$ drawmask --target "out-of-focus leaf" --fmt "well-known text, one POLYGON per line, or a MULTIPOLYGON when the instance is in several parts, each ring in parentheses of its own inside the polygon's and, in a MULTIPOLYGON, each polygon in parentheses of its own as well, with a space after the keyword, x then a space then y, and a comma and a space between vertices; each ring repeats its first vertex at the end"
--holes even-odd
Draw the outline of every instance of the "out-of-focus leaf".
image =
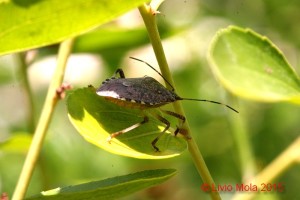
POLYGON ((208 58, 211 66, 216 77, 226 88, 236 95, 246 98, 259 101, 275 102, 276 101, 289 101, 295 103, 300 103, 300 82, 297 75, 286 60, 283 54, 266 38, 248 29, 244 29, 232 26, 222 30, 217 33, 211 45, 208 58))
POLYGON ((100 25, 110 21, 147 1, 143 0, 129 0, 125 1, 113 0, 103 0, 99 1, 95 0, 76 0, 70 1, 48 0, 29 0, 27 1, 15 0, 5 1, 0 2, 0 55, 39 47, 57 43, 70 37, 73 37, 88 31, 100 25))
POLYGON ((151 170, 143 171, 132 174, 121 176, 116 177, 103 180, 72 186, 62 188, 58 188, 51 190, 43 192, 40 194, 33 197, 28 198, 25 200, 42 200, 46 199, 57 200, 66 200, 71 199, 71 200, 94 199, 113 199, 120 198, 133 193, 140 190, 159 184, 167 180, 176 174, 176 169, 157 169, 155 170, 151 170))
POLYGON ((90 88, 77 89, 69 94, 67 100, 68 113, 70 121, 82 136, 88 141, 109 152, 125 156, 143 159, 158 159, 167 158, 179 155, 181 153, 187 148, 187 144, 183 138, 177 137, 166 133, 158 140, 157 145, 161 152, 156 152, 150 143, 158 136, 161 131, 162 127, 160 129, 158 122, 150 116, 150 121, 133 130, 112 139, 110 143, 106 141, 110 134, 124 129, 143 120, 143 117, 140 110, 121 107, 104 99, 96 94, 95 89, 90 87, 90 88))
POLYGON ((77 38, 74 44, 74 51, 85 52, 100 52, 110 50, 116 51, 118 49, 125 49, 132 48, 135 46, 145 44, 149 42, 148 36, 146 31, 144 28, 134 29, 127 29, 113 28, 109 28, 101 29, 88 33, 77 38))
POLYGON ((23 154, 27 153, 28 150, 31 143, 32 137, 32 135, 28 133, 14 133, 16 134, 12 134, 12 136, 6 140, 0 143, 0 151, 14 153, 19 153, 23 154))

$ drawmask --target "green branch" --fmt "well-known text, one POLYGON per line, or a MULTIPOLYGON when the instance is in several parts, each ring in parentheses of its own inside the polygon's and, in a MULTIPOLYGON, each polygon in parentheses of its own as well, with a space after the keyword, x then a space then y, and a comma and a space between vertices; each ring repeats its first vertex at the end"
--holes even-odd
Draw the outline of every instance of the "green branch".
MULTIPOLYGON (((144 5, 139 7, 140 13, 143 19, 148 32, 151 43, 162 74, 175 88, 174 82, 171 75, 167 62, 164 52, 157 26, 155 18, 156 11, 150 6, 144 5)), ((188 144, 188 148, 191 155, 193 159, 195 165, 204 183, 208 184, 210 188, 215 185, 213 180, 203 158, 200 152, 196 143, 193 138, 187 121, 186 121, 182 128, 187 131, 186 136, 188 144)), ((174 110, 179 114, 185 116, 181 103, 178 101, 173 104, 174 110)), ((221 199, 218 192, 210 192, 211 198, 214 199, 221 199)), ((169 89, 171 87, 166 84, 169 89)))
POLYGON ((15 191, 13 195, 12 200, 19 200, 23 199, 26 193, 31 178, 33 173, 33 171, 41 151, 42 145, 54 111, 55 106, 58 100, 56 92, 57 88, 61 86, 63 79, 65 71, 67 60, 70 54, 73 42, 74 40, 70 39, 61 43, 58 56, 58 61, 55 73, 49 87, 45 102, 42 111, 37 127, 34 134, 33 139, 31 144, 17 184, 15 191))
MULTIPOLYGON (((245 185, 249 185, 251 184, 257 186, 258 190, 258 191, 262 191, 263 187, 262 183, 270 183, 280 175, 281 175, 288 169, 292 166, 300 163, 300 137, 298 137, 293 143, 274 160, 258 174, 250 180, 249 181, 245 183, 245 185)), ((236 193, 233 197, 232 199, 237 200, 249 200, 254 199, 255 196, 259 194, 259 192, 244 192, 240 193, 236 193)), ((286 185, 283 184, 285 183, 278 183, 277 187, 276 189, 280 192, 286 192, 287 190, 286 185)))
POLYGON ((29 109, 27 120, 28 118, 27 124, 28 132, 33 133, 35 126, 34 113, 35 113, 32 91, 29 83, 28 76, 27 64, 25 60, 26 53, 17 53, 16 55, 15 53, 18 63, 19 61, 20 72, 19 74, 22 86, 24 88, 25 92, 26 98, 28 101, 28 111, 29 109))

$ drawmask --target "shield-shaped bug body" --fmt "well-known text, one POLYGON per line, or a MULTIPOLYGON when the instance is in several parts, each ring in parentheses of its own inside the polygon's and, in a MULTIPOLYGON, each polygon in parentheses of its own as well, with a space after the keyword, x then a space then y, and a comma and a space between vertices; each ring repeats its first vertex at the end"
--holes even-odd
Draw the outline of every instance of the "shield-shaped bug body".
MULTIPOLYGON (((181 98, 173 91, 175 89, 169 90, 152 77, 132 78, 125 78, 123 70, 117 69, 113 77, 102 82, 102 84, 96 91, 99 96, 102 96, 106 99, 121 106, 128 107, 136 109, 141 109, 158 108, 166 104, 171 103, 178 100, 185 100, 204 101, 212 103, 220 104, 226 106, 236 112, 239 112, 227 105, 219 102, 202 99, 181 98), (119 74, 119 77, 116 75, 119 74)), ((156 114, 155 117, 160 121, 166 125, 165 129, 152 141, 152 145, 155 150, 160 151, 156 145, 156 144, 162 134, 170 128, 170 122, 159 114, 156 114)), ((139 123, 133 125, 125 129, 111 134, 108 140, 110 142, 112 138, 136 128, 144 123, 148 122, 148 118, 145 114, 143 121, 139 123)), ((183 124, 185 121, 185 117, 179 114, 174 112, 160 109, 161 111, 176 118, 180 119, 183 124)), ((145 62, 135 58, 131 58, 145 63, 159 74, 166 82, 172 88, 173 88, 171 84, 156 70, 152 66, 145 62)), ((174 133, 175 135, 181 130, 177 127, 174 133)))
POLYGON ((123 102, 131 102, 133 107, 138 108, 145 108, 147 107, 152 108, 159 107, 165 104, 173 102, 180 99, 175 93, 167 89, 153 78, 152 77, 134 78, 121 78, 116 79, 116 78, 109 79, 103 82, 101 86, 97 91, 98 95, 106 97, 109 100, 113 101, 123 106, 123 102))

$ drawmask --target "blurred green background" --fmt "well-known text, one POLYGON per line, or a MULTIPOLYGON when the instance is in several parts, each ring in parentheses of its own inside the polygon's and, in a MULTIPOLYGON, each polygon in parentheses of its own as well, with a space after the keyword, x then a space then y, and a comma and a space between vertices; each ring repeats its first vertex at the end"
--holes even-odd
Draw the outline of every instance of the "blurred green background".
MULTIPOLYGON (((156 15, 167 58, 173 74, 178 94, 183 97, 209 99, 231 104, 242 113, 233 118, 228 116, 228 112, 220 106, 195 102, 183 102, 188 121, 209 169, 216 183, 221 185, 228 184, 234 185, 256 173, 251 167, 243 168, 239 157, 238 142, 231 129, 238 123, 242 123, 242 131, 246 132, 255 163, 256 170, 260 171, 294 141, 299 135, 300 110, 298 106, 286 103, 271 104, 248 101, 244 99, 231 100, 236 98, 230 96, 214 78, 206 60, 207 50, 210 40, 217 30, 233 24, 243 27, 248 27, 269 38, 283 51, 291 65, 299 72, 300 24, 300 1, 295 0, 281 1, 273 1, 229 0, 225 1, 207 0, 174 0, 164 2, 159 10, 162 14, 156 15)), ((200 190, 202 182, 187 151, 182 155, 175 158, 163 160, 139 160, 110 154, 88 143, 77 133, 68 120, 64 99, 59 103, 49 129, 47 137, 27 195, 32 195, 44 190, 122 175, 146 169, 165 168, 175 168, 179 171, 178 175, 162 185, 135 194, 124 199, 210 199, 209 195, 200 190)), ((0 57, 0 92, 1 96, 0 113, 0 193, 7 192, 11 197, 22 167, 33 130, 31 122, 37 123, 56 61, 57 44, 28 52, 25 59, 30 63, 27 71, 32 92, 34 106, 31 108, 24 86, 23 75, 18 55, 8 55, 0 57)), ((116 68, 122 68, 128 77, 152 76, 161 80, 153 71, 143 64, 130 60, 129 56, 136 57, 158 67, 142 20, 137 9, 106 25, 77 38, 74 48, 74 53, 69 62, 65 82, 72 84, 74 88, 84 87, 90 84, 97 86, 105 79, 111 76, 116 68)), ((295 165, 271 183, 284 183, 285 189, 284 193, 274 192, 262 195, 260 199, 300 199, 297 186, 300 181, 300 165, 295 165)), ((231 192, 224 192, 220 195, 225 199, 229 199, 235 194, 231 192)))

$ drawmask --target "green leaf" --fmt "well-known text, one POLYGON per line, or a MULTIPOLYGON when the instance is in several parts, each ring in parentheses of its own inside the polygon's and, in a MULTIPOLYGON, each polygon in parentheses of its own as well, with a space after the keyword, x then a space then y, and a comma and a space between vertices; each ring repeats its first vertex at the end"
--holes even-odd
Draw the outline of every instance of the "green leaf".
POLYGON ((88 33, 77 38, 74 44, 74 51, 81 52, 104 52, 110 50, 115 51, 120 49, 124 49, 128 50, 128 49, 138 45, 141 45, 149 43, 146 30, 143 28, 128 29, 115 27, 105 28, 101 29, 88 33))
POLYGON ((133 130, 113 138, 111 142, 107 142, 108 137, 112 133, 122 130, 142 121, 143 121, 143 117, 141 110, 121 107, 104 99, 96 94, 95 88, 89 87, 90 88, 77 89, 69 94, 67 100, 67 104, 69 119, 78 131, 88 142, 92 143, 105 150, 115 154, 142 159, 161 159, 176 156, 183 152, 187 147, 186 141, 182 138, 171 135, 166 133, 158 140, 157 145, 161 152, 156 152, 150 143, 157 137, 164 127, 158 121, 149 115, 150 121, 140 126, 133 130))
POLYGON ((27 153, 28 150, 31 143, 32 137, 32 135, 28 133, 19 132, 17 133, 12 134, 12 136, 5 141, 0 143, 0 151, 14 153, 18 153, 23 154, 27 153))
POLYGON ((43 192, 40 194, 33 197, 27 198, 27 200, 33 200, 37 199, 41 200, 48 199, 57 200, 61 199, 65 200, 70 199, 74 200, 91 199, 114 199, 126 196, 140 190, 157 185, 167 180, 176 174, 176 169, 158 169, 156 170, 151 170, 143 171, 132 174, 111 178, 99 181, 96 181, 78 185, 65 187, 63 188, 58 188, 51 190, 43 192))
POLYGON ((128 0, 124 1, 114 0, 75 0, 71 1, 49 0, 44 1, 40 0, 30 0, 26 1, 16 0, 12 1, 0 1, 0 30, 0 55, 39 47, 57 43, 71 37, 73 37, 88 31, 110 21, 147 1, 143 0, 128 0))
POLYGON ((212 42, 208 57, 211 66, 215 75, 226 88, 236 95, 253 100, 270 102, 283 101, 289 101, 295 103, 300 103, 300 82, 297 75, 286 60, 284 56, 279 49, 266 38, 248 29, 244 29, 232 26, 219 31, 212 42))

